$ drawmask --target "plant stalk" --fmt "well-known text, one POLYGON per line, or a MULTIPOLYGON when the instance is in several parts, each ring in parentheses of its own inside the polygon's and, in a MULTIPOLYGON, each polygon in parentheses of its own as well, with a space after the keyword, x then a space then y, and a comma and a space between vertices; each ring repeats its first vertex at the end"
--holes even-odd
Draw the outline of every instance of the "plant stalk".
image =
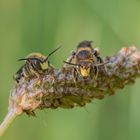
POLYGON ((7 114, 4 120, 1 124, 0 127, 0 138, 1 138, 7 129, 13 121, 18 115, 17 115, 16 111, 12 110, 10 110, 7 114))

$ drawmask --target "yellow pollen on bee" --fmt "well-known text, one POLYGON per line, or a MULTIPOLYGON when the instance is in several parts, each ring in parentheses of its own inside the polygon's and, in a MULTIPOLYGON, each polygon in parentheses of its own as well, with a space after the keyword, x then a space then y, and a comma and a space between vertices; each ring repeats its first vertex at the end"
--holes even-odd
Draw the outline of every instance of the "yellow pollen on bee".
POLYGON ((41 66, 42 70, 46 70, 48 67, 48 62, 44 62, 39 65, 41 66))
POLYGON ((83 77, 85 77, 89 76, 90 72, 90 68, 84 69, 86 68, 80 68, 80 72, 83 77))

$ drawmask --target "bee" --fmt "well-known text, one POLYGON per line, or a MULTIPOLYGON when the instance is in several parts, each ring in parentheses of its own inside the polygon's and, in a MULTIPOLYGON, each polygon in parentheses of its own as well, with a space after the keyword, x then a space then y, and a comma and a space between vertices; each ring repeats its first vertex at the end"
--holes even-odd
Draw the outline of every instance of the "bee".
POLYGON ((40 78, 41 75, 47 72, 54 67, 50 64, 50 63, 48 59, 51 55, 57 51, 60 47, 59 47, 53 51, 47 56, 45 56, 40 53, 33 53, 29 54, 26 58, 20 59, 17 61, 21 61, 25 60, 25 64, 19 69, 13 77, 16 82, 19 83, 22 78, 29 79, 31 78, 29 77, 34 77, 34 76, 38 78, 40 78))
POLYGON ((98 48, 93 48, 91 44, 93 42, 91 41, 83 41, 79 43, 77 47, 76 51, 73 51, 71 56, 66 60, 68 61, 64 61, 64 67, 68 67, 68 65, 74 66, 73 67, 73 71, 72 73, 74 81, 75 83, 77 80, 78 74, 80 74, 80 75, 83 79, 87 79, 89 77, 93 77, 95 81, 96 80, 98 76, 98 66, 104 65, 105 64, 102 59, 99 55, 100 53, 98 48))

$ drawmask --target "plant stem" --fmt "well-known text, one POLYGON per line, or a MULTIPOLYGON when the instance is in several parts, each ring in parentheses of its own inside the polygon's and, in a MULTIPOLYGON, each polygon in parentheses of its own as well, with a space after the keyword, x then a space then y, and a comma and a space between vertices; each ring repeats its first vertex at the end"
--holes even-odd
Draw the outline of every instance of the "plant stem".
POLYGON ((8 128, 13 121, 16 117, 17 115, 15 111, 14 110, 10 110, 7 114, 3 122, 1 123, 0 128, 0 137, 2 137, 7 128, 8 128))

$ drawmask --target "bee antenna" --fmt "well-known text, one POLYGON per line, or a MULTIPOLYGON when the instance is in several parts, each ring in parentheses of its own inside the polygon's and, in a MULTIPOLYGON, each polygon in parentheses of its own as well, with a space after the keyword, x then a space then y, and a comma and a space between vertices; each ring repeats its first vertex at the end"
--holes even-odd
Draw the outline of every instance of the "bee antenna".
POLYGON ((44 61, 47 61, 49 57, 59 49, 62 47, 60 46, 57 48, 49 54, 48 55, 44 61))
POLYGON ((65 63, 71 65, 78 66, 78 64, 71 63, 66 61, 62 61, 65 63))
POLYGON ((21 61, 28 60, 28 58, 20 58, 22 59, 18 59, 17 61, 21 61))
POLYGON ((110 62, 103 62, 105 63, 95 64, 93 65, 100 66, 104 65, 110 62))
POLYGON ((41 62, 41 60, 37 58, 21 58, 23 59, 18 59, 18 61, 22 61, 27 60, 27 61, 32 60, 36 60, 41 62))

